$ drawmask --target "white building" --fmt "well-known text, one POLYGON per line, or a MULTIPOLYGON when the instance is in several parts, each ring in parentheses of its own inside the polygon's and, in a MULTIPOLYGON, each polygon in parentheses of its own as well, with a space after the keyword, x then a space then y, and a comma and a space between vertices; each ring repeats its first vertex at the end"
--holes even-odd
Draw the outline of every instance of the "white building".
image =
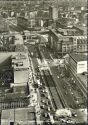
POLYGON ((70 54, 69 63, 69 65, 72 71, 77 74, 80 74, 84 72, 87 72, 87 56, 83 54, 70 54))
POLYGON ((13 56, 12 57, 12 65, 14 72, 14 84, 18 84, 27 83, 28 82, 29 72, 29 62, 28 55, 24 53, 19 53, 13 56))

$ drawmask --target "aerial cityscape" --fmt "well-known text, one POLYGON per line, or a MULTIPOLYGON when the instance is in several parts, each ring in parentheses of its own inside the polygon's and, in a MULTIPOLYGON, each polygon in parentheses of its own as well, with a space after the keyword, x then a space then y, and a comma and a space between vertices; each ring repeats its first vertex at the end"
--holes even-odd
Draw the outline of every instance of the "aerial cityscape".
POLYGON ((0 0, 0 125, 88 125, 87 118, 87 74, 88 76, 87 67, 87 19, 87 13, 88 15, 87 6, 87 0, 0 0))

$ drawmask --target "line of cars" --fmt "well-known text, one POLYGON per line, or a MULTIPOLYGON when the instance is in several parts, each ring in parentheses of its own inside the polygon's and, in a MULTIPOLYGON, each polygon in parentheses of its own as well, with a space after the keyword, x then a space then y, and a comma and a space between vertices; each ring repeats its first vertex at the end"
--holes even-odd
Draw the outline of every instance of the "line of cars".
POLYGON ((41 116, 40 115, 41 121, 43 121, 44 125, 52 125, 50 115, 52 112, 52 107, 50 99, 49 99, 46 86, 41 75, 37 78, 41 80, 39 80, 40 82, 40 84, 38 84, 39 96, 40 100, 40 104, 41 116))

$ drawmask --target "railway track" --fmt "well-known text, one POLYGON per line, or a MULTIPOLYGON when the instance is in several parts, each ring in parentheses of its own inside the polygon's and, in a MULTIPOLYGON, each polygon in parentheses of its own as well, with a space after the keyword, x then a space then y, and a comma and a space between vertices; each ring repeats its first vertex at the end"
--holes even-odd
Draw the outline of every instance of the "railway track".
POLYGON ((60 109, 65 108, 65 105, 60 96, 56 86, 55 85, 55 84, 51 75, 49 71, 50 70, 43 70, 43 74, 45 79, 45 81, 49 90, 53 104, 54 108, 56 109, 60 109))

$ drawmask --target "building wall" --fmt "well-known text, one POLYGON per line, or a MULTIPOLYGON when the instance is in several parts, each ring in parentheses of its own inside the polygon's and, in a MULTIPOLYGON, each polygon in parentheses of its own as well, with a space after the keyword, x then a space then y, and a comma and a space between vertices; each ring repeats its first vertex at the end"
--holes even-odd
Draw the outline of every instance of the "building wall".
POLYGON ((87 61, 80 61, 76 62, 70 55, 69 60, 69 65, 71 70, 76 74, 80 74, 84 72, 87 72, 87 61))
POLYGON ((54 50, 67 53, 72 52, 87 52, 87 41, 86 36, 64 36, 62 35, 61 37, 61 34, 56 32, 57 31, 50 30, 48 40, 50 48, 53 48, 54 50))
POLYGON ((77 51, 80 52, 86 52, 87 50, 87 40, 83 39, 78 39, 77 42, 77 51))
POLYGON ((66 38, 68 37, 62 39, 62 52, 64 52, 68 53, 73 51, 73 39, 71 38, 66 38))
POLYGON ((84 73, 82 72, 87 72, 87 61, 79 61, 81 62, 77 62, 77 74, 84 73))
POLYGON ((85 36, 79 36, 74 38, 73 39, 73 51, 78 52, 87 52, 87 40, 85 36))

